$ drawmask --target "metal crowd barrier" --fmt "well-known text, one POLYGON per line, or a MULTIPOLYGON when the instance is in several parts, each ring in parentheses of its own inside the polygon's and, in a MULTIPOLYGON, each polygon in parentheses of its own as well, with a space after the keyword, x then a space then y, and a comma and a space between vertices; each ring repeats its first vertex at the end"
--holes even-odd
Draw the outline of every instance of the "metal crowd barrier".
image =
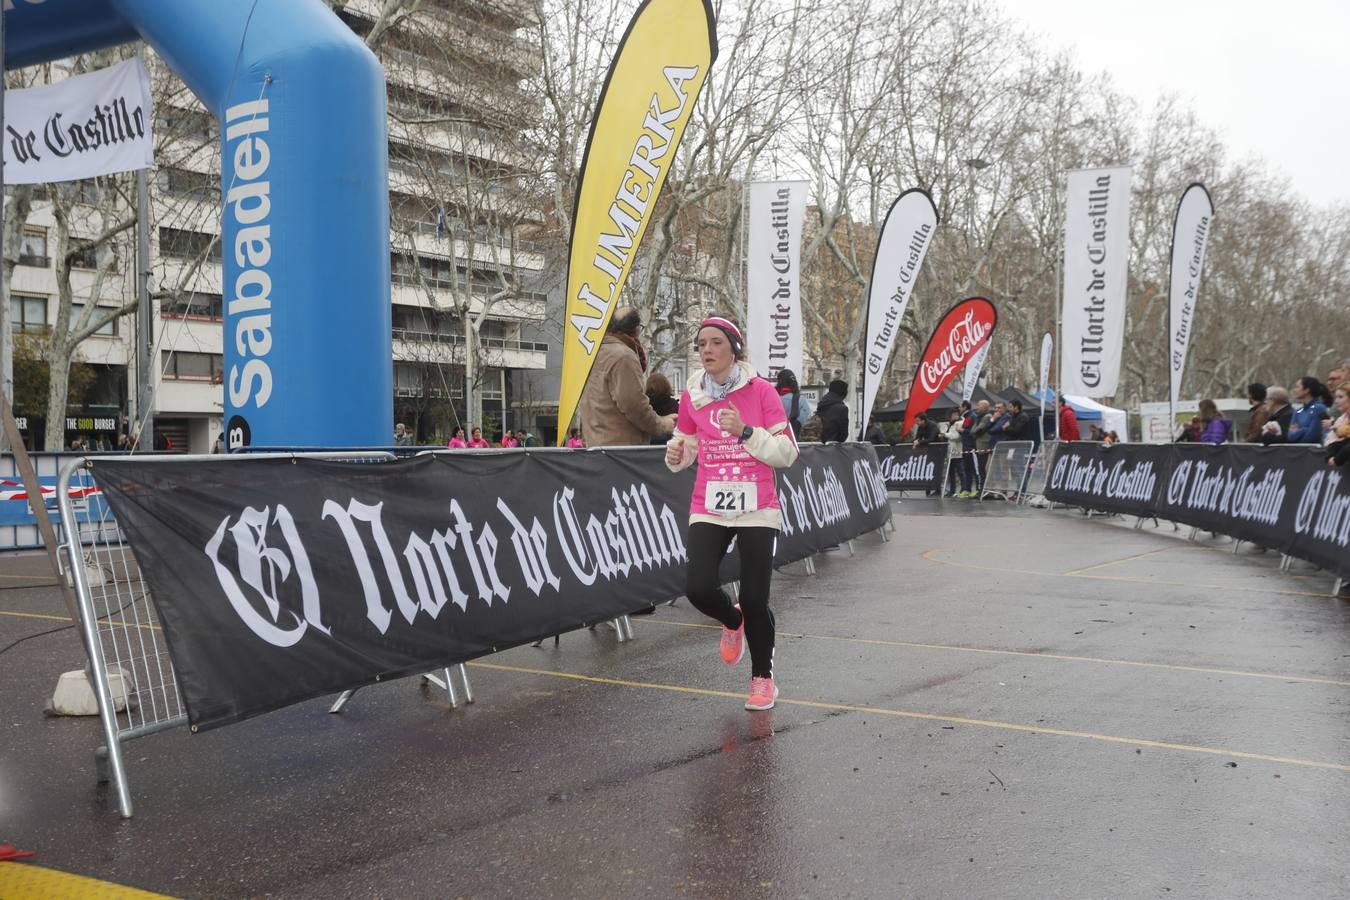
MULTIPOLYGON (((113 781, 122 817, 132 816, 129 781, 121 746, 126 741, 189 723, 158 616, 136 559, 106 504, 94 515, 78 516, 69 487, 78 478, 94 479, 87 471, 88 456, 71 459, 58 474, 57 497, 61 522, 72 525, 64 530, 59 554, 65 574, 75 588, 82 635, 89 664, 86 669, 97 700, 105 744, 96 750, 98 781, 113 781)), ((305 457, 377 463, 394 459, 392 452, 306 452, 305 457)), ((449 693, 452 706, 458 705, 449 667, 442 682, 434 675, 422 676, 449 693)), ((226 457, 175 455, 167 458, 180 462, 190 459, 220 461, 226 457)), ((468 703, 473 701, 465 670, 458 667, 468 703)), ((338 712, 355 691, 343 693, 331 711, 338 712)), ((268 454, 287 458, 297 454, 268 454)))
POLYGON ((1022 495, 1023 502, 1028 502, 1032 497, 1043 497, 1053 463, 1055 453, 1058 447, 1058 441, 1046 441, 1041 443, 1039 450, 1033 453, 1028 462, 1022 495))
POLYGON ((981 494, 981 500, 984 496, 995 495, 1006 497, 1019 496, 1024 492, 1024 483, 1028 465, 1034 452, 1034 443, 1030 441, 1001 441, 991 448, 988 473, 981 494))

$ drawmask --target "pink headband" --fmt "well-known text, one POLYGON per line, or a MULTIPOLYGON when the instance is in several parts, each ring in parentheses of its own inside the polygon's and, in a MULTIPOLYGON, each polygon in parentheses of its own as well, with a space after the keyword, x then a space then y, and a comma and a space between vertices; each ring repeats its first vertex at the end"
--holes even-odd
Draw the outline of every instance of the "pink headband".
POLYGON ((745 342, 740 331, 735 324, 728 320, 720 317, 708 317, 701 322, 700 330, 704 327, 715 327, 727 334, 732 343, 734 352, 739 353, 745 342))

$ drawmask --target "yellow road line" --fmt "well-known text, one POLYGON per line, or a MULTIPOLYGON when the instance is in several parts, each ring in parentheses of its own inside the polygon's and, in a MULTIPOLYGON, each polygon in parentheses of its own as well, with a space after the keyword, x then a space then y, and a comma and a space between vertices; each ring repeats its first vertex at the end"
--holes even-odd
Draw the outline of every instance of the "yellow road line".
MULTIPOLYGON (((868 645, 901 647, 993 655, 1040 658, 1054 660, 1192 672, 1274 680, 1350 687, 1350 680, 1313 676, 1255 672, 1214 667, 1159 663, 1039 652, 940 644, 937 643, 848 637, 809 633, 796 633, 778 630, 778 636, 868 645)), ((721 625, 645 619, 640 625, 660 625, 691 628, 721 629, 721 625)))
POLYGON ((1277 595, 1325 598, 1336 596, 1328 592, 1315 592, 1284 590, 1275 588, 1260 588, 1192 582, 1183 582, 1122 576, 1062 573, 989 566, 937 558, 929 554, 943 552, 945 548, 931 548, 920 553, 922 558, 930 562, 960 568, 1009 574, 1019 574, 1043 577, 1066 577, 1142 584, 1175 586, 1196 589, 1206 589, 1277 595))
MULTIPOLYGON (((45 620, 60 621, 75 624, 68 616, 64 616, 8 611, 0 611, 0 616, 4 616, 45 620)), ((160 631, 162 626, 141 623, 118 621, 108 621, 101 618, 98 625, 112 627, 136 628, 160 631)))
MULTIPOLYGON (((873 707, 842 703, 784 698, 780 696, 776 703, 835 711, 856 712, 892 717, 1074 738, 1139 747, 1145 747, 1292 765, 1350 773, 1350 765, 1156 740, 1100 734, 1091 732, 912 711, 873 707)), ((547 676, 590 683, 741 700, 744 694, 678 685, 617 679, 478 661, 467 664, 473 667, 533 675, 547 676)))
POLYGON ((1169 546, 1147 551, 1113 560, 1060 573, 1061 576, 1070 576, 1079 575, 1089 571, 1106 567, 1177 549, 1179 547, 1169 546))

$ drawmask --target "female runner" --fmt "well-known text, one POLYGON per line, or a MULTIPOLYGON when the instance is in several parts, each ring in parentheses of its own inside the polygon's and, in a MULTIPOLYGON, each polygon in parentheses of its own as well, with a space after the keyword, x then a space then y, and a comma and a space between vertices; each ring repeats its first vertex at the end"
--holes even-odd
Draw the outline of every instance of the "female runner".
POLYGON ((790 466, 799 455, 776 389, 743 360, 744 341, 738 326, 723 317, 712 317, 701 322, 696 345, 704 370, 693 374, 680 400, 677 426, 667 446, 666 464, 674 472, 698 462, 697 476, 692 497, 687 554, 686 594, 694 607, 723 624, 720 646, 721 659, 731 666, 739 662, 749 643, 752 673, 746 710, 771 710, 778 693, 773 674, 774 618, 768 605, 775 541, 781 522, 773 469, 790 466), (740 603, 735 605, 719 584, 719 565, 734 538, 740 558, 740 603))

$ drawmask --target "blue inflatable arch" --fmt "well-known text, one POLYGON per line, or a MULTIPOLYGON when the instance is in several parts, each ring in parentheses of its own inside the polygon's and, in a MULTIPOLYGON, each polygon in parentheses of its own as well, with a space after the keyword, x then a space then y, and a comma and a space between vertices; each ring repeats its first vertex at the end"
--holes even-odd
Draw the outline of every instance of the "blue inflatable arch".
POLYGON ((392 418, 392 378, 385 79, 379 61, 321 0, 5 0, 5 66, 22 67, 139 39, 145 39, 215 115, 221 127, 222 148, 225 417, 230 446, 353 447, 389 444, 392 418))

